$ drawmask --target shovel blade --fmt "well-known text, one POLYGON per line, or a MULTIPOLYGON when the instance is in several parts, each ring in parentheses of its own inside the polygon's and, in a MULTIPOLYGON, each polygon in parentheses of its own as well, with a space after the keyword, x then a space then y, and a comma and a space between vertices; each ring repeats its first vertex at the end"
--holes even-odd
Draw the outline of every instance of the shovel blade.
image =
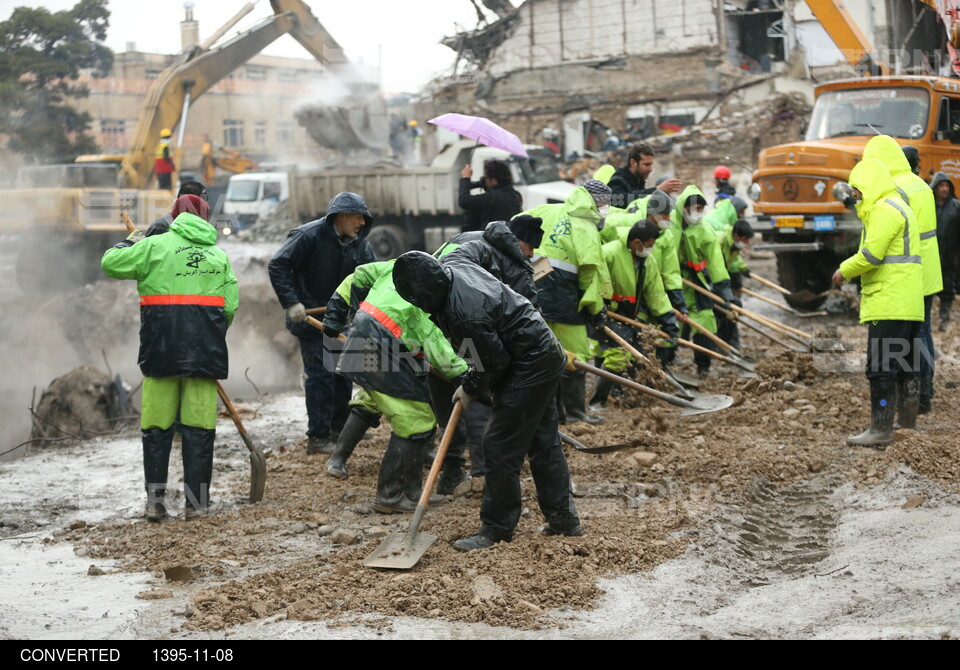
POLYGON ((690 406, 681 411, 680 416, 691 416, 720 411, 731 407, 734 403, 734 398, 726 395, 712 395, 708 396, 700 396, 689 402, 690 406))
POLYGON ((364 560, 363 566, 368 568, 405 570, 414 567, 426 552, 437 540, 437 536, 431 534, 419 533, 412 535, 408 532, 390 534, 384 539, 373 553, 364 560))
POLYGON ((701 385, 701 383, 699 379, 693 376, 677 371, 671 371, 671 375, 680 383, 685 386, 690 388, 699 389, 701 385))

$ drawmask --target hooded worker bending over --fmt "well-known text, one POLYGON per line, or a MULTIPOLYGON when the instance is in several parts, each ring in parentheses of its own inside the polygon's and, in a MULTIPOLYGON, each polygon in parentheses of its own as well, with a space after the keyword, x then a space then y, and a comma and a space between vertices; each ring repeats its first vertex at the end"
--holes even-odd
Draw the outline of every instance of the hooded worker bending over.
POLYGON ((476 535, 457 541, 453 546, 460 551, 488 548, 497 542, 510 541, 521 514, 520 470, 526 457, 536 485, 539 506, 548 523, 544 533, 574 536, 583 534, 571 497, 569 470, 560 443, 557 408, 554 399, 561 372, 567 364, 563 349, 538 311, 531 304, 478 266, 467 264, 444 265, 424 252, 408 252, 397 259, 393 277, 399 295, 425 311, 459 351, 467 351, 470 367, 454 397, 468 406, 477 397, 492 393, 493 409, 483 446, 486 476, 481 512, 481 529, 476 535))

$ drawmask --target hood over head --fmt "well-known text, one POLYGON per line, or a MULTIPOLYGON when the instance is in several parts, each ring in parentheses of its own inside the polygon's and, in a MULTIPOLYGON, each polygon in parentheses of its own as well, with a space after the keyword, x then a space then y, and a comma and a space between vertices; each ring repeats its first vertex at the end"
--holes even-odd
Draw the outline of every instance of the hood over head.
POLYGON ((745 210, 748 208, 748 203, 742 198, 738 196, 734 195, 730 199, 732 205, 738 216, 745 210))
POLYGON ((944 182, 948 182, 950 185, 950 193, 949 197, 954 198, 955 197, 955 185, 947 174, 943 172, 937 172, 930 183, 931 189, 936 190, 938 185, 944 182))
POLYGON ((858 211, 865 211, 871 208, 881 200, 898 194, 898 190, 888 169, 879 161, 875 159, 863 159, 853 169, 850 175, 849 184, 860 191, 864 197, 858 207, 858 211))
POLYGON ((910 165, 901 145, 892 137, 885 135, 879 135, 870 139, 864 147, 863 160, 877 160, 886 167, 891 176, 912 172, 910 165))
POLYGON ((344 213, 361 214, 365 220, 365 225, 361 228, 360 235, 364 237, 371 227, 373 222, 373 218, 363 197, 357 194, 349 192, 341 192, 332 198, 328 204, 326 214, 328 216, 332 214, 344 213))
POLYGON ((192 242, 206 246, 214 245, 216 243, 218 234, 214 226, 198 216, 189 212, 183 212, 177 216, 175 220, 170 224, 169 230, 192 242))
POLYGON ((446 300, 452 281, 449 271, 436 258, 422 251, 410 251, 397 258, 393 268, 393 279, 396 290, 403 299, 424 311, 431 314, 440 311, 446 300))
POLYGON ((666 193, 656 189, 650 196, 647 202, 647 214, 669 215, 674 206, 673 199, 666 193))
POLYGON ((675 204, 674 211, 674 223, 678 225, 682 224, 684 208, 689 200, 694 197, 698 197, 706 201, 700 188, 694 185, 688 185, 682 192, 675 204))
POLYGON ((601 219, 598 209, 593 197, 585 188, 581 186, 573 190, 568 196, 565 202, 565 209, 566 213, 572 216, 597 224, 601 219))

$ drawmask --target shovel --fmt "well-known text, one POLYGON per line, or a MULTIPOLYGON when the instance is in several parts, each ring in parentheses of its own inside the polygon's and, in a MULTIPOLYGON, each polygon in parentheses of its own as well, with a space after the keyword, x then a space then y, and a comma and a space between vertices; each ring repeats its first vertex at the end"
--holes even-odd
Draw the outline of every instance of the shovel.
POLYGON ((432 490, 441 470, 442 464, 463 410, 462 404, 459 400, 455 403, 440 443, 416 508, 407 531, 388 535, 377 548, 363 563, 364 567, 372 568, 405 570, 414 567, 423 555, 437 539, 435 535, 419 533, 419 527, 428 507, 432 490))
POLYGON ((265 457, 261 449, 253 444, 244 427, 240 417, 222 385, 218 379, 217 384, 218 394, 231 417, 243 441, 250 452, 251 480, 249 495, 249 502, 254 503, 259 502, 263 499, 267 474, 265 457))
MULTIPOLYGON (((603 326, 603 330, 607 336, 614 340, 619 346, 632 355, 652 367, 652 364, 649 359, 613 330, 607 326, 603 326)), ((693 400, 696 396, 691 393, 678 382, 661 369, 658 368, 661 378, 677 390, 677 395, 688 400, 693 400)))
MULTIPOLYGON (((830 290, 819 294, 805 289, 793 292, 771 281, 757 275, 751 271, 750 278, 784 295, 788 301, 799 306, 809 305, 813 305, 834 292, 830 290)), ((796 315, 803 317, 822 315, 816 312, 811 314, 799 313, 796 315)))
POLYGON ((603 454, 637 447, 636 443, 627 443, 597 447, 587 447, 572 437, 562 432, 559 433, 562 442, 569 445, 578 451, 591 454, 603 454))
POLYGON ((806 318, 826 316, 827 311, 807 312, 801 312, 790 307, 782 304, 770 298, 746 288, 742 288, 742 292, 747 295, 776 307, 788 313, 800 318, 806 318))
POLYGON ((610 380, 683 409, 680 416, 690 416, 719 411, 731 407, 735 402, 734 398, 724 395, 700 396, 691 401, 684 400, 672 395, 659 391, 593 366, 574 360, 573 364, 576 368, 610 380))
MULTIPOLYGON (((755 373, 755 366, 751 363, 720 354, 709 349, 705 348, 683 339, 677 339, 678 345, 697 351, 717 360, 739 368, 745 372, 751 374, 755 373)), ((666 334, 646 324, 620 316, 614 313, 607 314, 615 320, 620 321, 635 328, 651 330, 661 337, 668 338, 666 334)))

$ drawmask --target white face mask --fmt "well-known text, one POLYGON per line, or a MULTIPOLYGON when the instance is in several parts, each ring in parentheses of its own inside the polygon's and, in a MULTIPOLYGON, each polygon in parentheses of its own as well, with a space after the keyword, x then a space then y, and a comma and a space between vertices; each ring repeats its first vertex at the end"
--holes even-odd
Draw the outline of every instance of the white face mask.
POLYGON ((744 244, 740 242, 736 242, 733 244, 733 248, 738 251, 742 251, 746 249, 747 245, 744 244))
POLYGON ((688 224, 688 225, 693 226, 699 225, 702 220, 704 216, 702 212, 691 211, 684 214, 684 218, 688 224))
POLYGON ((598 211, 601 217, 605 219, 608 216, 610 207, 607 205, 602 206, 598 207, 598 211))
POLYGON ((651 248, 642 247, 634 252, 637 258, 647 258, 650 254, 651 248))
POLYGON ((670 218, 660 218, 657 222, 659 229, 662 231, 668 230, 671 226, 672 222, 670 218))

